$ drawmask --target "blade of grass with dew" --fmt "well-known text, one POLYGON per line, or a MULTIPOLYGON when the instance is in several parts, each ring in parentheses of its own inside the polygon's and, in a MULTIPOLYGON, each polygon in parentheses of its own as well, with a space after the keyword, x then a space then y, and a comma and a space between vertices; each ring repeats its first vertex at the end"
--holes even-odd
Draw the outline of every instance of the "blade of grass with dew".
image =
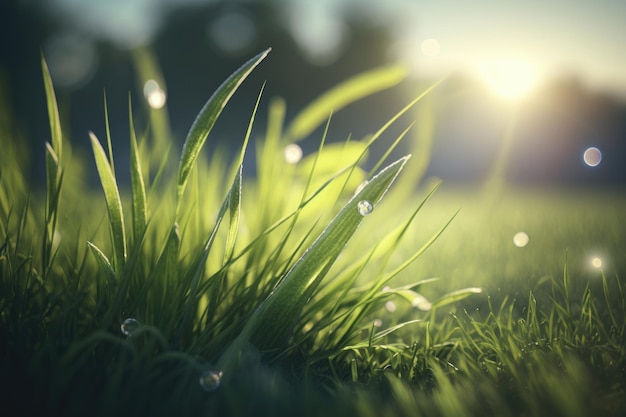
POLYGON ((244 64, 227 79, 223 82, 204 105, 191 127, 184 144, 178 170, 177 181, 177 213, 179 208, 189 175, 194 164, 207 137, 224 107, 237 89, 254 68, 267 56, 272 48, 268 48, 244 64))
POLYGON ((135 242, 142 240, 142 237, 146 230, 147 224, 147 206, 146 191, 143 176, 132 112, 132 105, 130 95, 129 96, 129 117, 130 139, 130 169, 132 200, 132 213, 133 237, 135 242))
POLYGON ((114 255, 114 269, 119 274, 125 262, 127 254, 126 249, 126 237, 121 200, 116 180, 111 166, 108 161, 106 154, 94 132, 89 132, 97 168, 105 196, 113 245, 114 255))
POLYGON ((370 95, 396 85, 406 77, 407 69, 401 66, 392 66, 371 70, 353 77, 320 96, 294 118, 287 130, 286 137, 289 141, 296 142, 309 134, 326 120, 331 112, 336 112, 351 103, 370 95))
POLYGON ((302 308, 313 294, 317 287, 352 236, 363 219, 357 208, 361 201, 366 200, 375 205, 380 201, 407 161, 410 156, 405 156, 387 167, 376 176, 356 195, 349 201, 289 271, 272 293, 261 304, 246 324, 240 336, 244 340, 248 340, 260 350, 272 350, 284 344, 302 308))

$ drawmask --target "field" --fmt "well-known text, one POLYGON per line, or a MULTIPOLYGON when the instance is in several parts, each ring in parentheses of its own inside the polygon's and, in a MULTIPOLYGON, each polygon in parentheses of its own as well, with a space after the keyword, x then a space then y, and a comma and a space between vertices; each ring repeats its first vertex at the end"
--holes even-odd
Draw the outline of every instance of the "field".
POLYGON ((272 100, 266 136, 255 143, 257 174, 249 179, 241 173, 249 138, 230 164, 219 149, 209 156, 201 150, 208 134, 232 93, 268 52, 264 52, 243 65, 211 97, 192 126, 181 153, 168 147, 155 112, 149 129, 137 129, 130 111, 129 168, 113 158, 110 138, 90 137, 94 157, 72 153, 71 144, 63 139, 52 84, 43 63, 52 133, 46 148, 46 183, 36 187, 26 179, 31 156, 14 133, 3 124, 0 181, 0 366, 4 383, 0 398, 7 410, 18 410, 18 415, 139 415, 578 416, 617 416, 626 414, 625 296, 622 285, 626 236, 622 226, 626 195, 617 190, 457 188, 427 180, 414 192, 419 159, 404 157, 390 162, 385 154, 367 171, 361 163, 373 143, 386 134, 386 125, 367 139, 326 144, 323 136, 319 149, 300 160, 285 161, 284 149, 326 121, 331 109, 395 83, 399 72, 387 69, 346 83, 291 121, 284 121, 284 103, 272 100), (90 172, 98 175, 97 187, 90 186, 90 172))

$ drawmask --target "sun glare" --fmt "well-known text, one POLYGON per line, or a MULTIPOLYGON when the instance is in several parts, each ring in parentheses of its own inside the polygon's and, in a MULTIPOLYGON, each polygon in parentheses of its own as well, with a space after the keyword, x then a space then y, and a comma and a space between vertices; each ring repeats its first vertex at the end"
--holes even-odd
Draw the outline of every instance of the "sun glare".
POLYGON ((502 59, 500 60, 494 60, 484 63, 481 69, 482 75, 487 85, 491 91, 500 97, 508 101, 518 101, 529 95, 537 84, 537 71, 527 62, 510 59, 502 59))

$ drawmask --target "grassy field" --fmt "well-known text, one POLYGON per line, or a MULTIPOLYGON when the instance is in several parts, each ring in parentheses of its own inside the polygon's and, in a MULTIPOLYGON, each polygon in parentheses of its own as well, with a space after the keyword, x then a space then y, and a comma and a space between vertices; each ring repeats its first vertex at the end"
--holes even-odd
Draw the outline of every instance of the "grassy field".
MULTIPOLYGON (((282 101, 271 100, 267 133, 254 143, 257 171, 255 178, 243 177, 241 166, 248 141, 231 163, 218 151, 208 156, 201 150, 214 122, 240 83, 265 57, 267 50, 240 67, 211 97, 192 126, 181 152, 169 147, 161 111, 149 110, 149 125, 138 127, 130 113, 129 166, 120 167, 112 156, 110 139, 90 135, 93 156, 75 154, 62 134, 52 84, 43 64, 52 135, 46 147, 46 184, 38 188, 28 180, 29 153, 7 123, 0 125, 3 149, 0 174, 0 369, 4 382, 0 401, 20 415, 334 415, 383 416, 617 416, 626 414, 625 296, 622 283, 626 234, 621 227, 626 196, 609 190, 534 190, 506 187, 499 193, 454 188, 427 181, 415 194, 413 173, 420 171, 420 158, 380 159, 367 171, 362 163, 372 144, 385 136, 387 125, 368 138, 327 145, 322 137, 319 150, 292 164, 285 161, 283 150, 326 122, 330 111, 400 81, 402 73, 391 67, 351 79, 287 122, 282 101), (99 190, 89 185, 90 171, 99 178, 99 190)), ((398 118, 419 101, 420 97, 398 112, 398 118)), ((388 139, 390 150, 404 136, 388 139)))

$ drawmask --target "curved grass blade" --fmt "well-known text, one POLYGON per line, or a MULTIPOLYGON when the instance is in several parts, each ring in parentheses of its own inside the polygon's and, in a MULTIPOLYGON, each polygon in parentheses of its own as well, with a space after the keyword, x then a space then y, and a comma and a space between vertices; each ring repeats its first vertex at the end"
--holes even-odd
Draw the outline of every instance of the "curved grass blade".
POLYGON ((185 141, 179 165, 177 180, 177 210, 182 198, 190 172, 208 135, 212 129, 221 112, 229 100, 236 90, 251 72, 267 55, 272 48, 268 48, 247 62, 222 83, 205 104, 192 125, 185 141))
POLYGON ((326 120, 331 112, 336 112, 349 104, 367 96, 396 85, 406 77, 407 72, 405 68, 400 66, 392 66, 368 71, 353 77, 320 96, 298 115, 288 127, 286 137, 291 141, 297 141, 305 137, 326 120))
POLYGON ((113 268, 109 260, 103 252, 94 244, 88 241, 87 243, 90 250, 93 253, 99 267, 106 275, 107 281, 112 282, 115 280, 115 273, 113 268))
POLYGON ((260 350, 269 350, 277 348, 285 342, 301 310, 313 294, 317 287, 352 236, 363 219, 358 210, 358 204, 365 199, 377 205, 410 156, 405 156, 387 167, 376 176, 356 195, 348 202, 304 254, 287 273, 280 283, 258 308, 247 323, 240 336, 251 341, 260 350))
POLYGON ((455 303, 468 297, 472 295, 482 293, 482 289, 475 287, 467 288, 451 292, 444 295, 432 303, 432 308, 433 312, 436 308, 444 307, 443 306, 455 303))
POLYGON ((120 273, 122 267, 126 259, 126 240, 124 223, 121 200, 119 192, 115 178, 105 152, 96 136, 93 132, 89 132, 98 172, 105 196, 114 250, 114 264, 116 272, 120 273))

